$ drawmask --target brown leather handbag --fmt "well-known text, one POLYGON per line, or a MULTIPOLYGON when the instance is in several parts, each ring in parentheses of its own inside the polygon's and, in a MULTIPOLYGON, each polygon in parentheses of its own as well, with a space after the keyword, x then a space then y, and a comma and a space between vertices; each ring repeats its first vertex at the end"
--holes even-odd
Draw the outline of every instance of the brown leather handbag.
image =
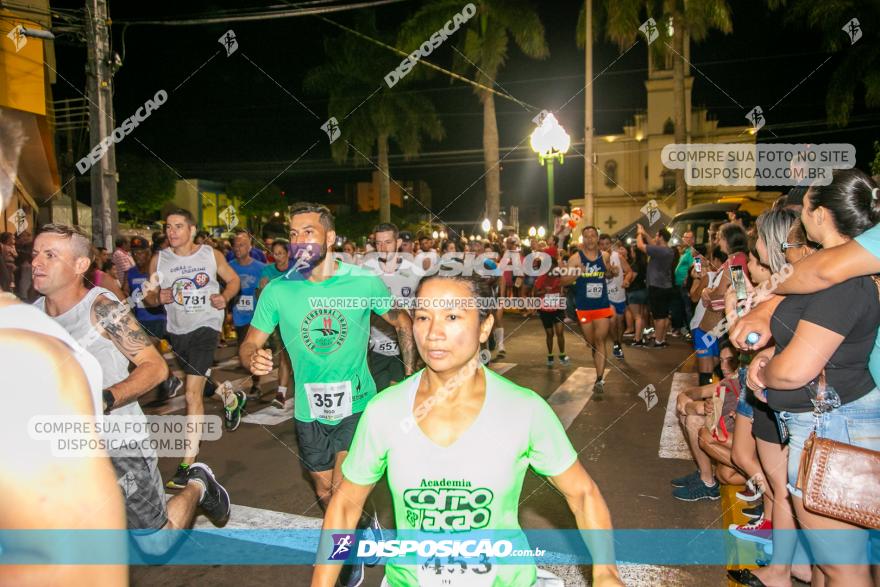
MULTIPOLYGON (((803 506, 810 512, 871 529, 880 529, 880 452, 871 450, 816 436, 815 427, 803 446, 796 487, 803 492, 803 506)), ((826 385, 824 369, 818 379, 819 393, 824 395, 826 385)))
POLYGON ((803 493, 803 506, 811 512, 867 528, 880 529, 880 452, 854 446, 823 438, 817 437, 814 430, 805 442, 798 475, 797 486, 803 493))

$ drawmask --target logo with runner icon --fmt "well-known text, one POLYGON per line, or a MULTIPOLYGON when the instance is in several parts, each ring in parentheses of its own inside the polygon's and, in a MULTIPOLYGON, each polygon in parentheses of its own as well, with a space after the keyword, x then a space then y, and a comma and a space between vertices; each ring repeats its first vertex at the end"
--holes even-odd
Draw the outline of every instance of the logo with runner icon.
POLYGON ((175 303, 184 307, 187 312, 196 312, 208 306, 209 302, 209 296, 205 293, 199 293, 199 290, 207 284, 209 279, 206 273, 198 273, 193 280, 186 277, 179 278, 173 282, 171 288, 172 298, 175 303))
POLYGON ((348 332, 347 319, 337 310, 324 308, 315 310, 306 315, 301 324, 301 337, 304 345, 311 351, 320 355, 331 354, 340 348, 347 338, 348 332))
POLYGON ((355 540, 355 535, 350 533, 346 533, 344 534, 332 534, 333 544, 333 550, 328 560, 338 561, 347 559, 351 553, 355 540))

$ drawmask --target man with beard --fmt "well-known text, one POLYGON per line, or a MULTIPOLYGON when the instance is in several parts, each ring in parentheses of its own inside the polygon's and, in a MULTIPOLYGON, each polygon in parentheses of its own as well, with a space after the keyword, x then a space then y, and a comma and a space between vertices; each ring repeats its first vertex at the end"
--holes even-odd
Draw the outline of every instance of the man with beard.
MULTIPOLYGON (((268 374, 273 368, 273 353, 263 347, 277 325, 295 373, 294 419, 300 458, 309 471, 322 507, 326 508, 342 480, 341 466, 347 454, 359 420, 367 404, 376 394, 376 385, 367 363, 371 311, 394 327, 406 378, 413 373, 415 356, 411 319, 406 311, 392 308, 394 299, 383 281, 370 270, 327 257, 327 252, 336 240, 333 216, 325 206, 312 203, 298 203, 290 211, 291 270, 266 285, 258 301, 251 327, 239 351, 240 361, 256 376, 268 374)), ((361 585, 363 566, 352 567, 346 585, 361 585)), ((363 516, 361 524, 379 531, 376 519, 363 516)))
POLYGON ((258 301, 251 327, 239 351, 241 362, 255 375, 266 375, 273 369, 273 354, 263 347, 276 326, 280 326, 282 339, 291 359, 295 378, 295 401, 294 416, 300 455, 315 484, 317 495, 325 508, 341 478, 341 468, 363 408, 376 393, 376 386, 367 364, 371 311, 379 315, 396 330, 405 376, 412 375, 415 356, 411 320, 407 311, 392 309, 394 299, 381 279, 371 271, 327 257, 327 251, 336 240, 333 216, 325 206, 311 203, 293 205, 290 213, 291 269, 283 276, 268 283, 258 301))
MULTIPOLYGON (((381 223, 374 228, 376 253, 369 255, 362 267, 370 270, 383 281, 392 295, 402 304, 414 295, 420 276, 414 264, 397 253, 400 242, 397 226, 391 223, 381 223)), ((399 345, 393 327, 381 317, 371 315, 371 328, 369 358, 369 363, 378 391, 403 380, 405 364, 401 358, 399 345)))

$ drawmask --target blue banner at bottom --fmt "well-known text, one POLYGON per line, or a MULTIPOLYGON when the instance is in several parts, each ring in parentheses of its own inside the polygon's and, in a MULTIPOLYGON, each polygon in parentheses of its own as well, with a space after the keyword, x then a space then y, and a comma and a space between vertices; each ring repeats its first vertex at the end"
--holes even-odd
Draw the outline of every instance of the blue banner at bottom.
MULTIPOLYGON (((0 565, 15 564, 268 565, 352 564, 364 559, 381 564, 469 563, 560 565, 586 565, 601 563, 668 565, 673 566, 746 564, 739 548, 748 543, 724 530, 666 529, 621 529, 609 531, 548 530, 478 531, 455 533, 436 533, 384 530, 381 536, 369 532, 266 529, 203 529, 195 530, 124 531, 106 530, 0 530, 0 565)), ((773 549, 794 554, 794 564, 880 564, 880 532, 863 530, 774 530, 773 549)))

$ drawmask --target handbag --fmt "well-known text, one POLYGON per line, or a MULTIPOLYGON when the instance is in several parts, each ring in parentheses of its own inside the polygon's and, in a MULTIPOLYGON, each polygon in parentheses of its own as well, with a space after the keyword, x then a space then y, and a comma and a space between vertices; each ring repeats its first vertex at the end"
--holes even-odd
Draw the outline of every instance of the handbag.
MULTIPOLYGON (((803 505, 808 511, 828 517, 871 529, 880 529, 880 452, 847 444, 817 436, 815 427, 804 444, 796 485, 803 493, 803 505)), ((824 369, 818 380, 819 392, 823 398, 826 389, 824 369)), ((814 415, 821 415, 820 402, 814 401, 814 415)))

